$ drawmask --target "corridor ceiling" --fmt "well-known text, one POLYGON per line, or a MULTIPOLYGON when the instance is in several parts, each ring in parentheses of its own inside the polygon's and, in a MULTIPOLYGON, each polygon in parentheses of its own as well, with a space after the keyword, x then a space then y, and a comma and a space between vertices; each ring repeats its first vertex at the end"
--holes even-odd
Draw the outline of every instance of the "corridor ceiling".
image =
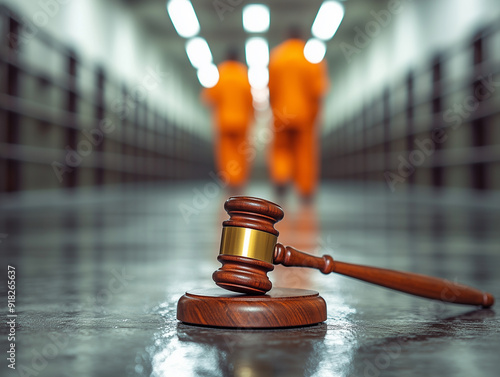
MULTIPOLYGON (((191 0, 201 27, 199 35, 207 40, 211 50, 215 64, 219 63, 224 59, 227 48, 232 45, 239 46, 241 57, 244 61, 244 45, 247 38, 252 36, 244 31, 242 24, 242 9, 247 4, 266 4, 270 9, 271 19, 269 31, 259 35, 267 38, 271 49, 282 41, 286 36, 286 32, 289 25, 294 24, 300 27, 305 39, 311 37, 311 27, 322 1, 318 0, 277 0, 255 1, 233 0, 191 0)), ((193 78, 197 86, 196 72, 190 64, 185 51, 185 40, 177 34, 167 13, 165 0, 118 0, 131 10, 142 24, 154 37, 153 41, 180 70, 184 70, 186 75, 193 78)), ((327 42, 327 50, 326 57, 329 67, 337 67, 348 63, 340 47, 341 41, 353 45, 357 27, 363 30, 368 23, 375 20, 373 13, 387 10, 391 1, 385 0, 347 0, 342 2, 345 8, 345 16, 337 32, 331 40, 327 42)), ((405 1, 401 0, 400 5, 403 10, 405 1)))

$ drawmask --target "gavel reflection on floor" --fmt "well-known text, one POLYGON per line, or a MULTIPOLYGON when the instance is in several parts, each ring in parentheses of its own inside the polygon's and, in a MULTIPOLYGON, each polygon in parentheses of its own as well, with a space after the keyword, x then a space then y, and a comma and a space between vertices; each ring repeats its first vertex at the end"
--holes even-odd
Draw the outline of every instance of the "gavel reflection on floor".
POLYGON ((278 263, 287 266, 316 268, 325 274, 334 272, 399 291, 431 299, 453 303, 491 307, 495 300, 491 294, 463 285, 446 280, 408 272, 403 272, 336 261, 329 255, 317 257, 299 251, 291 247, 277 243, 278 232, 273 225, 284 217, 284 213, 280 206, 269 201, 254 197, 236 196, 228 199, 223 206, 231 218, 223 222, 223 227, 219 258, 222 265, 213 275, 213 279, 220 288, 187 292, 178 302, 177 317, 180 321, 190 324, 221 327, 258 328, 270 328, 300 326, 318 323, 326 320, 326 304, 318 292, 300 289, 272 288, 272 284, 267 275, 278 263))

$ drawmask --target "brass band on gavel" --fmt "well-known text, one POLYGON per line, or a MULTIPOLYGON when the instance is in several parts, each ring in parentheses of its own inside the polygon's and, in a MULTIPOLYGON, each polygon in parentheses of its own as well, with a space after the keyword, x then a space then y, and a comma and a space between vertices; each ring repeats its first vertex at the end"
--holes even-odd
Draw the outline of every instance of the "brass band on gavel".
POLYGON ((223 227, 220 250, 220 254, 246 257, 261 260, 269 263, 273 263, 273 258, 274 248, 277 242, 277 236, 266 232, 253 229, 238 227, 230 227, 223 227))

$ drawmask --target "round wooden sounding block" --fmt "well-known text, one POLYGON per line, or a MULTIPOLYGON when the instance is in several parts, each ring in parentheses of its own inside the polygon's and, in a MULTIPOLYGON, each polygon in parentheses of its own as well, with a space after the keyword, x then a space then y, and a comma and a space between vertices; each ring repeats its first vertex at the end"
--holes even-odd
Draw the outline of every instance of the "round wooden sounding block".
POLYGON ((274 288, 265 295, 250 295, 235 293, 219 288, 196 290, 188 292, 179 299, 177 309, 177 319, 188 324, 232 328, 279 328, 303 326, 315 324, 325 321, 327 312, 325 300, 316 291, 299 289, 274 288))

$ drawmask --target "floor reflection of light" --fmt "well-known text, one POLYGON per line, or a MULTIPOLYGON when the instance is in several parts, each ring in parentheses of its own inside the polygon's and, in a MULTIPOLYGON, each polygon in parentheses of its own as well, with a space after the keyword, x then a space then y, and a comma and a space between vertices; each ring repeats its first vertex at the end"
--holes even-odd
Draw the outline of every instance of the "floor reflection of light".
MULTIPOLYGON (((201 346, 182 344, 179 340, 174 338, 169 340, 164 344, 164 348, 154 355, 152 361, 152 371, 151 376, 193 376, 197 375, 199 371, 209 372, 211 370, 209 364, 214 358, 201 346), (204 362, 208 359, 208 363, 204 362)), ((216 368, 211 371, 216 373, 216 368)))
MULTIPOLYGON (((151 343, 147 348, 151 370, 150 377, 174 376, 223 375, 229 373, 234 376, 247 377, 268 375, 273 369, 276 361, 273 357, 273 352, 280 352, 273 348, 275 344, 295 356, 295 352, 307 354, 307 359, 301 365, 303 375, 316 377, 329 376, 350 376, 352 372, 352 365, 358 345, 357 335, 356 312, 339 289, 320 292, 328 304, 328 318, 323 332, 313 326, 302 330, 291 329, 288 336, 286 331, 276 333, 276 344, 272 332, 259 331, 215 330, 202 328, 179 326, 175 319, 176 305, 179 296, 171 293, 166 301, 152 310, 167 319, 164 327, 156 333, 151 343), (286 337, 288 342, 282 343, 286 337), (296 347, 303 351, 298 352, 296 347), (256 346, 262 343, 262 347, 256 346)), ((139 363, 135 372, 139 375, 146 375, 146 367, 141 370, 139 363)), ((285 369, 293 362, 284 358, 281 367, 285 369)))
POLYGON ((182 377, 186 376, 209 375, 217 375, 218 367, 214 362, 217 358, 213 350, 205 346, 180 341, 177 337, 177 331, 175 327, 170 327, 157 335, 154 342, 154 346, 150 346, 148 350, 151 356, 151 377, 176 376, 182 377))
POLYGON ((347 304, 344 299, 337 291, 333 292, 321 292, 329 306, 327 323, 328 329, 324 341, 324 354, 314 377, 330 376, 341 376, 343 377, 351 375, 351 366, 354 355, 357 348, 356 329, 356 325, 353 319, 356 310, 347 304))
POLYGON ((254 370, 249 366, 244 366, 246 365, 242 366, 239 366, 239 367, 235 369, 235 376, 238 377, 257 377, 257 375, 254 370))

